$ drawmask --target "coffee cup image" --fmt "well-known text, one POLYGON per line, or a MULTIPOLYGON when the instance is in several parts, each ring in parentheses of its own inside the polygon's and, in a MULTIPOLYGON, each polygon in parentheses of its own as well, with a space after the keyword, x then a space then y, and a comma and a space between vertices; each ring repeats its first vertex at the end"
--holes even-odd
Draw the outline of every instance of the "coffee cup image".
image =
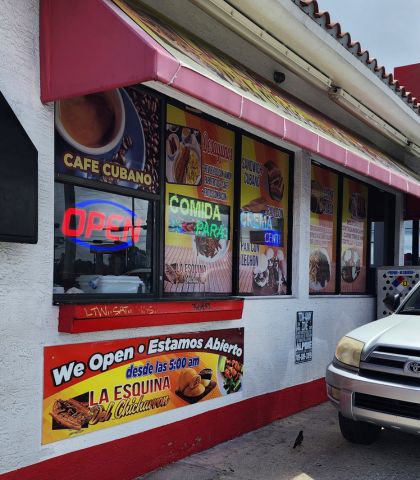
POLYGON ((202 369, 199 374, 201 378, 201 383, 204 387, 208 387, 212 379, 212 373, 213 375, 212 369, 208 368, 204 368, 206 369, 202 369))
POLYGON ((125 128, 125 109, 123 99, 118 89, 106 91, 60 100, 56 103, 55 114, 55 124, 57 130, 66 143, 78 151, 87 155, 100 158, 109 157, 117 151, 121 144, 125 128))

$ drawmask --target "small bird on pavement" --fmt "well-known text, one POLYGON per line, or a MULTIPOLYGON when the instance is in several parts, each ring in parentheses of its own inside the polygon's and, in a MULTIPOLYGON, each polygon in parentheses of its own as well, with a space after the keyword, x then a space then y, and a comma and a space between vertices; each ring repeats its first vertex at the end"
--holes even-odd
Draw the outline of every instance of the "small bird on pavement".
POLYGON ((301 445, 304 437, 303 436, 303 432, 301 429, 298 434, 296 438, 294 443, 293 448, 294 450, 297 446, 301 445))

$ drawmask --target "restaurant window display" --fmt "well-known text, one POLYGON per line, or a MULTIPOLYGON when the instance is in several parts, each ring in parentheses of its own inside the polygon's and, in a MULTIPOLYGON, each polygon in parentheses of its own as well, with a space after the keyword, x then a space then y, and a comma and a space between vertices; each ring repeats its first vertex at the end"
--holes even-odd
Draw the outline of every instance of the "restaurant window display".
POLYGON ((164 292, 172 294, 192 294, 201 293, 232 294, 233 207, 235 132, 178 107, 168 104, 167 109, 167 121, 165 129, 166 201, 164 269, 164 292))
POLYGON ((278 295, 290 294, 290 264, 287 259, 290 243, 290 178, 292 171, 292 154, 265 142, 251 138, 234 128, 140 86, 133 86, 59 101, 55 107, 55 149, 54 302, 72 302, 76 298, 86 301, 107 299, 161 298, 165 296, 181 296, 278 295), (161 190, 161 164, 166 191, 161 190), (165 214, 160 221, 159 211, 165 214), (234 201, 240 208, 234 210, 234 201), (235 174, 235 157, 238 170, 235 174))
MULTIPOLYGON (((372 278, 368 277, 368 238, 377 235, 375 229, 378 223, 373 206, 378 198, 382 199, 384 194, 374 187, 369 187, 363 183, 332 171, 316 164, 312 164, 311 171, 310 234, 309 283, 309 292, 314 295, 325 294, 362 294, 371 289, 372 278)), ((386 246, 387 256, 392 255, 393 247, 390 241, 386 246)), ((391 227, 390 221, 387 221, 387 232, 391 227)), ((375 245, 384 240, 377 237, 375 245)), ((372 265, 373 255, 370 259, 372 265)))
POLYGON ((354 181, 348 178, 343 178, 342 222, 341 231, 341 266, 340 293, 366 293, 366 268, 368 217, 368 187, 362 183, 354 181))
POLYGON ((91 298, 107 294, 128 295, 139 295, 156 293, 156 278, 154 240, 154 218, 160 190, 160 152, 161 98, 150 91, 139 87, 129 87, 75 97, 58 101, 55 105, 55 175, 54 268, 54 296, 56 301, 62 301, 64 296, 86 294, 91 298))
POLYGON ((54 253, 54 294, 93 294, 97 295, 111 293, 135 294, 150 293, 152 289, 153 217, 153 205, 151 201, 65 184, 55 183, 54 253))
POLYGON ((310 233, 309 283, 309 291, 314 294, 331 293, 335 293, 336 289, 336 249, 338 198, 338 175, 331 171, 312 164, 311 175, 310 233))
POLYGON ((239 293, 251 295, 282 295, 290 293, 290 289, 288 285, 287 262, 288 232, 290 155, 265 143, 253 139, 247 136, 242 136, 240 215, 240 242, 239 293))

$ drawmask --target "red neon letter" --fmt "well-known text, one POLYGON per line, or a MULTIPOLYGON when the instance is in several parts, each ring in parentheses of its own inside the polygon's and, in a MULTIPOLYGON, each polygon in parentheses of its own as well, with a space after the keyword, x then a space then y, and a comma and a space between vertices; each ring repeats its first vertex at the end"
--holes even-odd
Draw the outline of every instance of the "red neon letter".
POLYGON ((140 218, 137 220, 137 224, 134 224, 133 231, 133 235, 132 235, 134 243, 136 243, 139 241, 141 230, 141 220, 140 218))
POLYGON ((114 232, 118 232, 121 230, 121 226, 123 222, 124 218, 122 215, 114 214, 113 214, 109 216, 106 227, 105 231, 106 233, 106 238, 112 241, 119 241, 121 237, 121 234, 115 234, 117 235, 112 234, 113 230, 114 232))
POLYGON ((104 213, 95 211, 90 211, 89 214, 86 229, 86 238, 90 238, 90 235, 91 237, 93 231, 100 231, 104 228, 105 222, 105 218, 106 218, 104 213), (95 220, 99 220, 96 223, 95 220))
POLYGON ((80 236, 83 232, 85 227, 86 218, 86 214, 85 210, 79 208, 75 208, 71 207, 73 208, 68 208, 65 212, 63 217, 61 230, 64 236, 72 237, 76 237, 80 236), (74 229, 70 227, 73 215, 75 218, 79 216, 79 220, 74 229))
POLYGON ((124 222, 123 229, 123 233, 121 239, 121 241, 127 242, 128 234, 130 231, 131 233, 131 238, 134 243, 138 242, 140 235, 140 220, 138 221, 138 225, 133 226, 131 218, 127 217, 124 222))

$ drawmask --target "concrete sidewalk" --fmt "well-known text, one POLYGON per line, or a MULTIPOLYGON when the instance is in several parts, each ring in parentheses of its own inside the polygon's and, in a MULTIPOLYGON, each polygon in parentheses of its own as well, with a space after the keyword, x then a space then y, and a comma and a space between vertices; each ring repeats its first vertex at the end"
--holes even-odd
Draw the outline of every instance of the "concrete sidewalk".
POLYGON ((413 436, 393 431, 383 431, 379 441, 371 446, 352 445, 344 440, 339 431, 336 411, 330 404, 327 403, 275 422, 265 427, 187 458, 138 478, 137 480, 328 480, 416 480, 420 478, 420 437, 413 436), (304 436, 302 444, 295 449, 292 448, 296 437, 301 429, 304 436))

